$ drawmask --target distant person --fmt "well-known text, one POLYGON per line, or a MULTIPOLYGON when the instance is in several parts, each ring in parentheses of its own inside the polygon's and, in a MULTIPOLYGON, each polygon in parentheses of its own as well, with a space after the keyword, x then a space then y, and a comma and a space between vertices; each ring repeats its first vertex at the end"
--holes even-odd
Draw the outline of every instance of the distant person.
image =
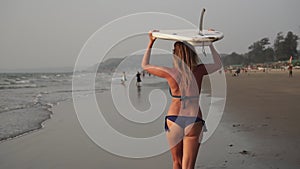
POLYGON ((239 68, 235 71, 234 76, 239 76, 241 69, 239 68))
POLYGON ((142 61, 142 68, 153 75, 166 79, 169 85, 170 93, 172 100, 169 109, 165 118, 165 129, 168 142, 170 146, 173 162, 173 169, 194 169, 200 144, 198 140, 201 140, 202 133, 204 129, 204 121, 202 118, 201 108, 199 106, 199 96, 200 94, 202 81, 204 76, 217 71, 222 68, 220 57, 212 44, 209 46, 211 51, 214 62, 213 64, 199 64, 199 58, 193 46, 185 42, 180 42, 178 41, 174 43, 173 58, 173 66, 169 67, 154 65, 150 64, 150 60, 151 50, 156 38, 152 36, 152 32, 149 32, 149 41, 148 46, 142 61))
POLYGON ((290 64, 288 68, 289 72, 289 77, 292 77, 293 75, 293 71, 292 70, 293 68, 291 64, 290 64))
POLYGON ((126 74, 127 73, 123 72, 121 82, 124 84, 127 80, 126 74))
POLYGON ((136 81, 137 79, 136 84, 136 86, 139 86, 137 87, 141 86, 141 81, 142 83, 141 77, 141 73, 138 71, 136 75, 136 81))

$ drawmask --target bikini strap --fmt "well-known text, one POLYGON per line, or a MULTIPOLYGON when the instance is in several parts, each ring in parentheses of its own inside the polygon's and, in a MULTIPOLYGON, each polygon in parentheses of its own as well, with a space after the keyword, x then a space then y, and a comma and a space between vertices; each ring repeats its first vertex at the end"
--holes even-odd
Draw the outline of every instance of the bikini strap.
POLYGON ((170 88, 169 87, 169 92, 171 96, 171 97, 176 98, 182 99, 182 96, 177 96, 173 95, 170 88))
POLYGON ((169 87, 169 92, 171 96, 171 97, 176 98, 180 98, 178 99, 183 100, 192 99, 199 98, 199 96, 177 96, 173 95, 170 88, 169 87))
POLYGON ((171 97, 175 98, 179 98, 181 102, 182 100, 183 102, 183 108, 185 108, 186 107, 185 102, 186 100, 191 99, 195 99, 200 97, 198 96, 177 96, 173 95, 170 88, 169 87, 169 92, 171 96, 171 97))

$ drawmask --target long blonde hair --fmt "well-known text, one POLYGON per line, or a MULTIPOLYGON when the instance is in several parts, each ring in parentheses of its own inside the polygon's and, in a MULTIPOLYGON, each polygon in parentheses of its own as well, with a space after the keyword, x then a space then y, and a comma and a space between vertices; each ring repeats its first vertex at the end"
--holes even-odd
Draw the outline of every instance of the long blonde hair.
POLYGON ((174 45, 173 56, 174 60, 173 58, 174 67, 179 71, 180 75, 177 80, 178 84, 179 82, 179 87, 181 91, 182 95, 186 93, 184 92, 190 87, 192 82, 194 78, 194 76, 192 72, 193 67, 197 66, 199 62, 199 59, 194 47, 186 42, 175 42, 174 45))

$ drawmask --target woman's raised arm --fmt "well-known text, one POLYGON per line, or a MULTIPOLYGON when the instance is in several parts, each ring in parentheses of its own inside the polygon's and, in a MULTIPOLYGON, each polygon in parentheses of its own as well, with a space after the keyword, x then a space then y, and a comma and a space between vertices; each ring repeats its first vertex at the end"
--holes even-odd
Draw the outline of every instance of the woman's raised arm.
POLYGON ((150 39, 146 50, 141 64, 141 67, 145 70, 151 74, 164 78, 166 78, 170 77, 170 68, 165 67, 161 66, 151 65, 150 62, 150 58, 152 47, 156 39, 156 38, 152 36, 152 31, 150 31, 149 34, 149 39, 150 39))
POLYGON ((208 74, 215 72, 222 68, 222 64, 221 59, 219 54, 214 47, 212 43, 210 46, 209 46, 212 53, 212 55, 214 62, 213 64, 205 64, 205 68, 206 68, 208 74))

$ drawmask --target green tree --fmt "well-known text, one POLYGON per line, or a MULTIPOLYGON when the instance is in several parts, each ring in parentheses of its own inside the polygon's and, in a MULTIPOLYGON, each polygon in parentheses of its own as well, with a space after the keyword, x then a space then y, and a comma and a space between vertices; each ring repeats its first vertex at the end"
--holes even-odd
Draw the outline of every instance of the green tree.
MULTIPOLYGON (((269 39, 270 38, 264 38, 259 41, 253 43, 248 49, 250 50, 247 54, 248 60, 250 64, 253 63, 262 63, 266 61, 266 54, 270 55, 268 54, 272 53, 270 51, 270 47, 266 48, 268 47, 266 46, 270 44, 269 39)), ((270 57, 269 55, 268 57, 270 57)))
POLYGON ((297 51, 298 42, 299 38, 298 36, 289 31, 285 38, 283 33, 281 32, 278 33, 274 42, 273 49, 270 45, 270 42, 268 37, 264 38, 254 43, 248 47, 249 51, 246 53, 241 55, 234 52, 231 54, 223 58, 223 64, 225 65, 236 64, 246 64, 261 63, 277 61, 286 61, 291 57, 289 56, 293 56, 293 58, 298 59, 300 55, 299 56, 300 51, 297 51))
POLYGON ((225 56, 222 60, 223 64, 223 65, 227 66, 228 65, 233 65, 242 64, 244 63, 244 59, 243 55, 238 54, 234 52, 230 54, 225 56))
POLYGON ((299 38, 296 34, 295 36, 291 31, 289 31, 286 36, 285 38, 286 50, 286 58, 289 59, 291 55, 292 56, 296 58, 298 57, 297 47, 298 43, 299 42, 297 42, 299 38))
POLYGON ((264 54, 265 62, 273 62, 275 60, 274 56, 274 52, 273 48, 269 47, 268 48, 264 50, 264 54))
POLYGON ((275 60, 281 60, 283 58, 284 52, 284 36, 282 32, 279 32, 279 34, 278 32, 275 40, 274 43, 274 50, 275 60))
POLYGON ((292 55, 294 58, 298 58, 298 53, 297 48, 298 42, 299 37, 291 32, 290 30, 285 37, 283 36, 282 32, 280 32, 278 33, 274 43, 274 51, 276 59, 277 60, 284 61, 288 60, 292 55))

